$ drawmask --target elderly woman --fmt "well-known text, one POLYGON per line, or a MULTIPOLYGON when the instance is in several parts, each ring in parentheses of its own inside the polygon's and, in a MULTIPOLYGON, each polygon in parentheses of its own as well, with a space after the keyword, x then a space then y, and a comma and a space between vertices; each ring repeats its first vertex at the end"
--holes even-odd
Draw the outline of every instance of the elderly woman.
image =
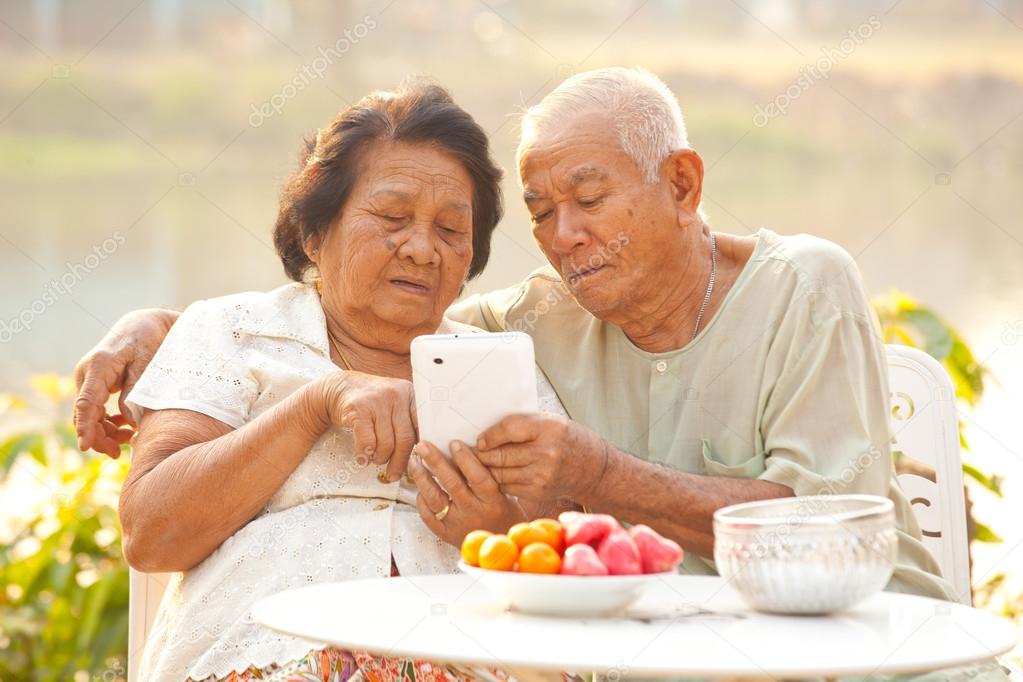
MULTIPOLYGON (((267 630, 252 622, 250 608, 257 599, 290 587, 353 578, 453 571, 458 557, 454 544, 472 527, 505 528, 526 515, 517 501, 502 494, 493 478, 466 446, 453 448, 454 467, 431 446, 409 460, 416 438, 409 347, 415 335, 471 329, 442 318, 467 279, 480 273, 488 259, 490 237, 501 215, 500 172, 491 159, 484 131, 437 86, 415 85, 398 92, 373 94, 346 110, 304 147, 301 167, 284 185, 274 239, 287 274, 297 282, 268 293, 247 293, 195 303, 184 312, 127 400, 140 425, 132 465, 119 502, 126 558, 138 570, 181 572, 162 606, 142 664, 142 680, 285 679, 459 679, 478 675, 426 662, 375 658, 365 653, 340 651, 267 630)), ((547 409, 562 409, 546 381, 540 382, 547 409)))

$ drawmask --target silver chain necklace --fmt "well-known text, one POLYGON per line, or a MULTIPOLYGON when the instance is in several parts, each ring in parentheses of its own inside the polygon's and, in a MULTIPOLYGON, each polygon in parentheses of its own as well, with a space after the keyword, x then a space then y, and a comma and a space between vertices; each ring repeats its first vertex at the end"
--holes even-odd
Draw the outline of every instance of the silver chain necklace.
POLYGON ((703 316, 708 306, 713 290, 716 278, 716 235, 710 234, 711 246, 711 270, 705 295, 697 317, 694 329, 690 340, 695 339, 699 331, 703 316))

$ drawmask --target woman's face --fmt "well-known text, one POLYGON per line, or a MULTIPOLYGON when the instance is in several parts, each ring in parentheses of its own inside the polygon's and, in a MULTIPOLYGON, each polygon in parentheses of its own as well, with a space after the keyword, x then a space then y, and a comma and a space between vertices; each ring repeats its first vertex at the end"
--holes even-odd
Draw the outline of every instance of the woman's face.
POLYGON ((315 257, 323 282, 323 301, 329 316, 340 314, 353 335, 374 337, 407 352, 407 344, 416 335, 434 332, 445 311, 457 296, 466 277, 472 257, 472 180, 462 165, 451 156, 433 146, 385 141, 374 144, 365 152, 357 180, 344 208, 325 236, 315 257))

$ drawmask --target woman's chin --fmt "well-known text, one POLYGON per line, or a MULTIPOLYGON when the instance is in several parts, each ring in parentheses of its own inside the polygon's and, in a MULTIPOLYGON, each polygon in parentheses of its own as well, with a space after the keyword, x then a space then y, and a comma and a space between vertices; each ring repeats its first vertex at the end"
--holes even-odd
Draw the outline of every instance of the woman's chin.
POLYGON ((403 303, 389 303, 380 307, 375 311, 378 318, 385 322, 396 326, 419 330, 424 327, 431 327, 436 328, 441 322, 444 308, 437 308, 431 301, 430 305, 403 303))

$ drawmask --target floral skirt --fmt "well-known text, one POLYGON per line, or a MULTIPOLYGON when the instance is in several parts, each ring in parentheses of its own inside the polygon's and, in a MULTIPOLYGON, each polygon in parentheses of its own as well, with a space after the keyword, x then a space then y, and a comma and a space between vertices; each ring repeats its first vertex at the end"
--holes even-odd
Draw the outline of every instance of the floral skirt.
POLYGON ((249 682, 253 681, 280 682, 474 682, 478 681, 509 682, 514 679, 504 672, 480 667, 445 665, 428 661, 388 657, 377 657, 364 652, 353 652, 331 647, 323 650, 311 652, 299 660, 284 664, 273 664, 264 668, 251 668, 241 673, 233 673, 219 680, 212 676, 196 682, 249 682))
MULTIPOLYGON (((365 652, 355 652, 331 647, 321 650, 315 650, 298 660, 283 664, 275 664, 262 668, 253 667, 241 673, 233 672, 224 678, 209 677, 186 682, 250 682, 254 681, 275 682, 514 682, 515 678, 503 671, 476 666, 441 664, 426 660, 416 660, 392 657, 377 657, 365 652)), ((561 677, 564 682, 582 682, 582 677, 562 672, 561 677)), ((399 576, 398 569, 392 558, 391 576, 399 576)))

